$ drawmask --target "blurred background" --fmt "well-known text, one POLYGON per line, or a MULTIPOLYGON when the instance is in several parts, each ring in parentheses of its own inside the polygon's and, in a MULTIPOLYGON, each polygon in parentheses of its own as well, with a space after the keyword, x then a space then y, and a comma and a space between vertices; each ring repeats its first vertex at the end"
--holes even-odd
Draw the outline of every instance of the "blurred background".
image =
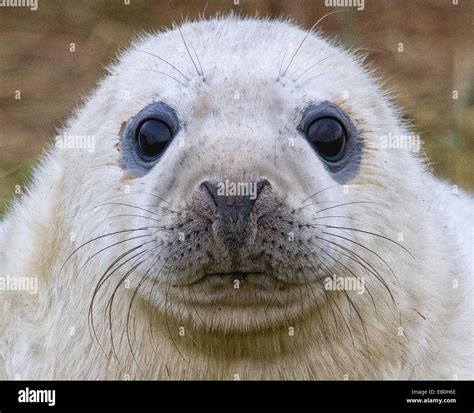
MULTIPOLYGON (((342 9, 325 6, 325 0, 106 0, 38 0, 38 11, 23 7, 0 7, 0 216, 4 212, 5 204, 15 196, 15 187, 24 185, 35 162, 54 137, 55 132, 106 73, 105 68, 137 34, 167 26, 184 18, 197 18, 200 14, 209 17, 219 12, 228 12, 277 17, 287 15, 308 29, 327 12, 342 9), (71 43, 75 43, 75 52, 71 52, 71 43)), ((474 190, 474 0, 364 0, 364 10, 359 11, 354 7, 346 7, 347 12, 329 15, 319 27, 326 36, 338 39, 349 48, 366 48, 371 66, 380 68, 378 74, 396 94, 395 101, 420 134, 435 172, 461 186, 474 190), (399 42, 404 44, 403 52, 398 51, 399 42), (458 91, 457 99, 453 99, 453 91, 458 91)))

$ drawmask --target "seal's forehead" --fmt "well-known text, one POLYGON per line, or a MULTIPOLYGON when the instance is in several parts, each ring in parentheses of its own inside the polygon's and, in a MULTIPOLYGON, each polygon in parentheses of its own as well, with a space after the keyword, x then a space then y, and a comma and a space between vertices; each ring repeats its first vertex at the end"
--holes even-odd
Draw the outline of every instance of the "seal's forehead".
POLYGON ((212 95, 211 100, 217 104, 220 96, 226 97, 230 94, 245 94, 253 103, 262 100, 278 102, 283 99, 294 107, 309 101, 314 102, 327 100, 336 101, 349 96, 349 101, 358 102, 364 101, 371 79, 353 57, 339 48, 333 46, 316 34, 302 29, 285 21, 273 21, 227 17, 226 18, 186 23, 167 31, 150 35, 134 44, 122 57, 116 69, 120 90, 127 89, 135 102, 147 103, 159 99, 164 100, 176 107, 181 107, 188 102, 204 99, 206 94, 212 95))
MULTIPOLYGON (((239 70, 243 74, 268 69, 277 75, 283 59, 296 50, 299 44, 308 33, 287 22, 250 19, 225 18, 187 23, 173 28, 165 32, 152 35, 142 41, 135 44, 135 48, 164 53, 167 60, 186 71, 191 75, 201 69, 205 72, 210 73, 216 70, 223 73, 239 70)), ((318 41, 313 35, 311 41, 318 41)))
MULTIPOLYGON (((320 67, 326 68, 333 55, 338 55, 337 50, 315 35, 287 22, 249 19, 245 20, 229 18, 187 23, 164 32, 153 34, 136 42, 122 58, 120 66, 127 70, 136 70, 135 77, 153 82, 154 78, 161 78, 161 83, 173 81, 172 77, 183 83, 202 75, 209 80, 227 80, 238 77, 255 77, 275 80, 283 74, 290 75, 295 69, 301 69, 300 74, 314 64, 313 69, 320 67)), ((310 74, 315 71, 309 70, 305 74, 310 74)))
POLYGON ((196 78, 204 77, 209 81, 234 80, 238 77, 256 77, 276 80, 283 62, 297 46, 304 36, 305 32, 287 23, 232 19, 228 19, 193 22, 182 25, 161 33, 153 34, 135 43, 122 57, 119 66, 127 71, 133 69, 137 78, 145 79, 152 84, 158 81, 165 84, 173 81, 173 78, 187 85, 196 78))

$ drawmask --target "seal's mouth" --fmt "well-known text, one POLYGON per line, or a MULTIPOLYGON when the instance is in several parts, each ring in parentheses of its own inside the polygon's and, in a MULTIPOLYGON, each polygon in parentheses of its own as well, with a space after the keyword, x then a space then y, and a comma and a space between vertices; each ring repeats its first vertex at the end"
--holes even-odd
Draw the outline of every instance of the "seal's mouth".
POLYGON ((294 297, 298 297, 305 287, 300 285, 294 285, 279 279, 277 275, 270 269, 251 269, 245 271, 239 270, 216 269, 204 271, 193 279, 179 285, 173 284, 171 289, 166 291, 173 297, 173 302, 176 307, 178 302, 183 302, 192 309, 197 308, 201 311, 208 311, 212 314, 218 309, 230 308, 230 311, 273 308, 285 311, 291 303, 294 297))
POLYGON ((208 272, 204 273, 200 276, 192 281, 180 286, 191 286, 198 283, 207 282, 224 284, 229 282, 233 284, 237 283, 242 284, 250 278, 268 277, 268 274, 261 271, 231 271, 227 272, 208 272))
POLYGON ((249 272, 235 271, 233 272, 211 273, 207 273, 203 276, 206 277, 230 277, 232 281, 233 280, 243 281, 244 280, 250 275, 260 275, 264 276, 266 274, 262 272, 249 272))

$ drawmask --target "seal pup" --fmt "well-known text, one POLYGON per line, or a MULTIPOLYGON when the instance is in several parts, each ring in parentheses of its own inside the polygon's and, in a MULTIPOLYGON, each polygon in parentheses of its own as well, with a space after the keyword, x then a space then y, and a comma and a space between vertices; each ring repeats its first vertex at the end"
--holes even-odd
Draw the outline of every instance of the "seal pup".
POLYGON ((0 269, 4 280, 38 279, 38 294, 22 289, 2 292, 0 370, 2 378, 49 379, 472 379, 472 241, 473 201, 470 195, 434 178, 412 144, 395 145, 386 137, 414 135, 358 55, 288 22, 228 17, 187 23, 140 39, 109 69, 110 73, 68 124, 34 174, 28 193, 12 206, 0 229, 0 269))

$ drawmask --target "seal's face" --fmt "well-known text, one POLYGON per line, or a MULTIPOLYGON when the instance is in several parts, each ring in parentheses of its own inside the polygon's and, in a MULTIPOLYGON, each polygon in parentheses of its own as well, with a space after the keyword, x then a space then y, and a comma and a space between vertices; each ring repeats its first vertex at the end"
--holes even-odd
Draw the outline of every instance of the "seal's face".
MULTIPOLYGON (((395 122, 385 102, 373 98, 367 91, 370 79, 349 57, 316 37, 287 24, 227 20, 195 23, 149 38, 126 53, 104 87, 115 91, 114 116, 103 128, 104 137, 118 134, 122 180, 128 189, 118 197, 127 217, 127 227, 139 229, 144 237, 132 254, 129 243, 118 246, 133 259, 122 268, 135 284, 137 294, 161 311, 186 322, 191 320, 208 328, 241 331, 275 326, 302 317, 335 299, 335 289, 328 288, 327 281, 336 277, 369 278, 374 290, 387 288, 370 252, 380 245, 380 237, 367 236, 375 231, 363 207, 377 200, 375 190, 358 190, 361 185, 378 186, 371 170, 375 153, 374 137, 395 129, 395 122)), ((108 139, 103 143, 111 147, 118 141, 108 139)))

